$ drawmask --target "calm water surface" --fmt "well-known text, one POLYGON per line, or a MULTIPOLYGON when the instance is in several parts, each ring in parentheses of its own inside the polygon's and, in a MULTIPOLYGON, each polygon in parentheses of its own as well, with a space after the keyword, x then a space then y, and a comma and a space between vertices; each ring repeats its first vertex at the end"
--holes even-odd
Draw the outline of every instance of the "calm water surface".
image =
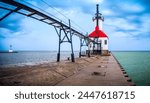
MULTIPOLYGON (((130 76, 137 86, 138 85, 150 85, 150 52, 113 52, 113 53, 118 60, 124 68, 129 76, 130 76)), ((4 67, 19 65, 20 66, 29 65, 33 65, 48 62, 55 62, 57 59, 57 52, 55 51, 47 51, 43 52, 44 51, 40 52, 27 52, 9 53, 0 53, 0 66, 1 68, 4 67)), ((66 57, 70 57, 71 53, 69 52, 61 52, 61 60, 64 60, 68 58, 66 57)), ((78 57, 78 52, 75 52, 75 57, 78 57)))
MULTIPOLYGON (((49 62, 53 62, 57 60, 57 52, 55 51, 48 51, 36 52, 38 51, 34 52, 23 52, 21 51, 17 53, 0 53, 0 67, 7 67, 16 65, 19 66, 28 65, 32 65, 42 63, 49 62)), ((64 60, 68 58, 66 57, 70 57, 71 53, 72 52, 61 52, 61 60, 64 60)), ((78 57, 78 52, 73 52, 75 53, 75 57, 78 57)))
POLYGON ((138 85, 150 85, 150 52, 113 52, 113 53, 118 60, 124 68, 129 76, 130 76, 137 86, 138 85))

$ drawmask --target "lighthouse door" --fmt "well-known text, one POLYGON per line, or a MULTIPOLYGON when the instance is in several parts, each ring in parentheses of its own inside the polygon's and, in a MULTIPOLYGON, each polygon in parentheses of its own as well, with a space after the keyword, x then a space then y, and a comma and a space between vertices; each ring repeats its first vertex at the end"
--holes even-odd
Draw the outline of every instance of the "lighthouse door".
POLYGON ((97 46, 97 53, 100 54, 101 54, 101 43, 98 43, 97 46))

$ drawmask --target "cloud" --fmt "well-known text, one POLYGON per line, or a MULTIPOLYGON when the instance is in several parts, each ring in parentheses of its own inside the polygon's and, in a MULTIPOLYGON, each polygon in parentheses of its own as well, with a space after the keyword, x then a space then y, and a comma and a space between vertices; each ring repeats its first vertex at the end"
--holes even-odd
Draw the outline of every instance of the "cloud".
POLYGON ((12 14, 1 21, 0 22, 0 37, 6 38, 9 37, 17 36, 17 32, 22 30, 22 26, 20 24, 21 20, 25 17, 24 16, 14 13, 12 14))
POLYGON ((150 9, 150 5, 149 7, 150 1, 148 0, 139 0, 138 2, 145 7, 145 12, 149 13, 150 9))
MULTIPOLYGON (((17 47, 14 49, 27 50, 41 50, 39 49, 46 50, 57 50, 58 48, 58 37, 56 33, 54 28, 51 26, 41 22, 28 17, 23 17, 22 19, 17 22, 16 22, 18 26, 20 26, 21 29, 15 30, 9 30, 10 27, 6 29, 5 33, 10 35, 11 33, 11 36, 7 36, 5 40, 2 41, 5 42, 5 45, 9 45, 11 44, 17 47)), ((92 31, 94 27, 91 26, 93 25, 88 25, 92 23, 92 19, 91 15, 85 13, 79 8, 69 8, 71 9, 64 8, 66 9, 59 8, 55 8, 59 11, 65 15, 69 18, 74 21, 76 21, 76 24, 75 23, 71 21, 71 25, 74 26, 81 31, 83 31, 83 29, 86 29, 86 31, 92 31), (79 27, 76 25, 77 24, 79 24, 79 27), (84 20, 86 19, 87 21, 84 20), (81 24, 83 25, 80 25, 81 24)), ((51 12, 49 13, 55 14, 56 17, 61 19, 62 21, 65 18, 67 23, 68 23, 68 19, 67 19, 56 11, 50 8, 47 8, 46 11, 51 12)), ((79 43, 79 38, 75 36, 73 36, 73 40, 74 50, 79 50, 80 42, 79 43)), ((64 46, 61 46, 61 50, 70 50, 70 44, 61 44, 64 46)), ((0 30, 0 31, 4 33, 4 30, 0 30)), ((11 21, 8 21, 8 23, 11 23, 11 21)), ((83 33, 85 34, 86 32, 84 31, 83 33)), ((12 22, 13 23, 15 24, 16 23, 12 22)))
MULTIPOLYGON (((102 3, 104 0, 85 0, 84 2, 96 4, 102 3)), ((82 0, 80 0, 80 1, 81 1, 82 0)))
MULTIPOLYGON (((113 2, 110 2, 110 0, 99 0, 100 7, 100 11, 104 15, 105 19, 104 26, 104 32, 106 32, 109 37, 111 50, 112 49, 131 49, 135 47, 135 49, 139 48, 135 45, 140 45, 141 46, 140 42, 142 42, 146 40, 144 43, 150 44, 148 40, 149 38, 150 40, 150 31, 149 27, 150 23, 149 16, 150 18, 150 12, 149 1, 147 0, 139 0, 141 1, 133 0, 127 0, 123 1, 117 0, 113 0, 113 2), (126 46, 122 47, 122 45, 127 45, 125 44, 130 43, 130 46, 126 46)), ((46 49, 50 50, 53 49, 57 50, 58 40, 58 38, 56 32, 55 32, 53 27, 35 20, 15 14, 13 14, 5 20, 1 22, 0 23, 0 37, 3 42, 3 44, 7 44, 13 42, 16 46, 17 44, 18 49, 22 48, 31 49, 46 49), (34 41, 38 41, 36 43, 32 42, 34 41)), ((73 0, 75 1, 69 0, 45 0, 50 6, 47 5, 40 0, 38 2, 34 0, 28 0, 27 2, 31 3, 31 4, 39 7, 47 11, 51 14, 58 18, 59 18, 67 23, 68 23, 68 18, 72 19, 72 26, 74 26, 82 32, 85 33, 86 31, 90 33, 94 30, 95 25, 92 21, 92 17, 94 16, 95 12, 95 5, 97 2, 97 0, 73 0), (68 17, 63 17, 60 13, 66 16, 68 17), (55 10, 56 8, 58 10, 56 11, 55 10), (57 11, 59 11, 59 14, 57 11)), ((75 50, 78 50, 79 46, 79 41, 78 37, 74 37, 74 46, 75 50)), ((62 48, 66 48, 70 51, 70 47, 69 45, 65 46, 67 44, 63 44, 62 48)), ((144 47, 140 49, 149 49, 149 45, 144 47)))
POLYGON ((85 34, 87 32, 91 32, 92 29, 93 31, 94 25, 94 24, 92 20, 92 15, 89 14, 82 11, 80 7, 79 9, 78 7, 76 8, 64 8, 66 9, 59 8, 55 8, 56 10, 51 9, 53 8, 48 8, 46 11, 50 13, 55 14, 55 18, 56 17, 68 24, 68 19, 71 19, 71 26, 76 27, 74 28, 85 34), (90 24, 92 25, 89 25, 90 24))
POLYGON ((104 23, 105 31, 110 33, 112 35, 119 38, 125 38, 129 39, 129 38, 137 40, 146 39, 150 39, 150 30, 148 29, 150 25, 148 17, 149 17, 150 12, 146 11, 149 9, 145 6, 146 4, 144 3, 148 1, 144 0, 142 1, 132 0, 134 1, 127 0, 123 2, 119 1, 120 0, 115 0, 112 2, 111 3, 106 0, 104 2, 104 8, 102 8, 102 13, 103 13, 105 17, 105 21, 104 23), (108 32, 111 31, 113 32, 108 32))
POLYGON ((143 12, 145 8, 141 5, 140 4, 132 3, 120 3, 119 8, 125 12, 132 13, 134 13, 143 12))
POLYGON ((106 10, 101 11, 103 15, 108 16, 115 16, 116 14, 116 13, 109 9, 104 9, 106 10))

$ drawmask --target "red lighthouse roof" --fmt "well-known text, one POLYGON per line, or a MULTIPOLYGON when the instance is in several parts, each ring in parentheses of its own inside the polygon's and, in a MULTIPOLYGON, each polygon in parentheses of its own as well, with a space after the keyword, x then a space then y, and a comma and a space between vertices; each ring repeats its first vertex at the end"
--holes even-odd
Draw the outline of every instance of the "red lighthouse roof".
POLYGON ((96 38, 103 37, 101 38, 107 37, 108 39, 108 37, 104 32, 99 29, 99 26, 96 26, 95 29, 95 31, 91 32, 93 33, 90 33, 88 37, 96 38))

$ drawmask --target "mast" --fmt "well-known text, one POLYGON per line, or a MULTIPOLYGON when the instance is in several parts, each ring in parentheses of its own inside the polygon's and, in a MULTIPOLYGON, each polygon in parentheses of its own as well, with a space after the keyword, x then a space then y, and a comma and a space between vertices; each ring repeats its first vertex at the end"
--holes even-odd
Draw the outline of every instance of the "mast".
POLYGON ((93 21, 97 20, 96 21, 96 27, 100 27, 101 31, 102 29, 102 22, 104 21, 104 17, 102 15, 99 11, 99 4, 96 4, 96 13, 94 18, 93 16, 93 21))
POLYGON ((99 26, 99 4, 97 4, 96 7, 96 26, 99 26))

